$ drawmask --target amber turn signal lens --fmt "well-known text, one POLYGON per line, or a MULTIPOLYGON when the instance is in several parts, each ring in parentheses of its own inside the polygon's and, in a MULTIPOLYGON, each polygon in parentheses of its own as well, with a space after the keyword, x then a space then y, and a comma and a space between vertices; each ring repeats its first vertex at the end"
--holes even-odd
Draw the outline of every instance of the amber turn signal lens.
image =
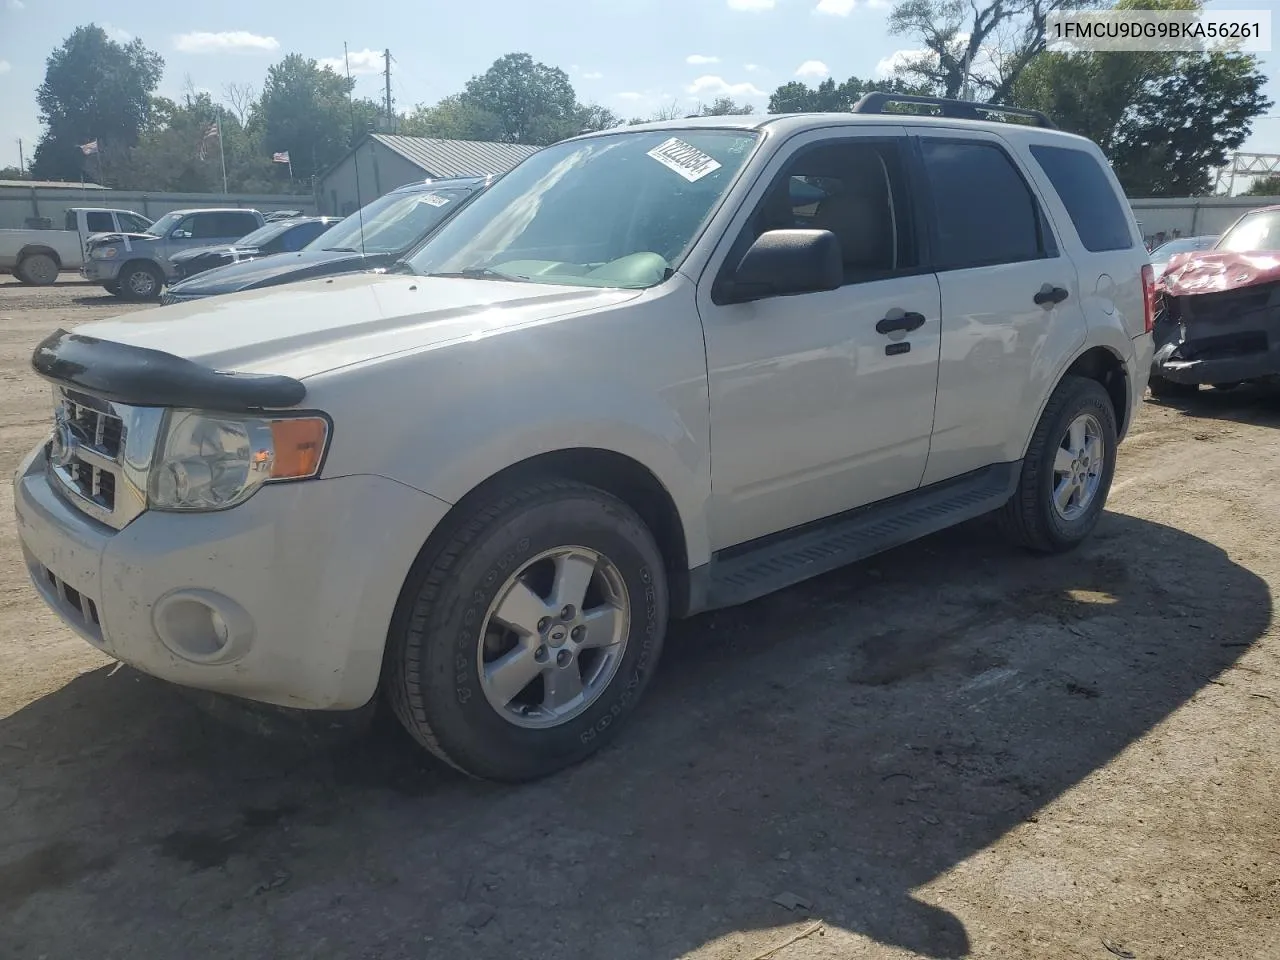
POLYGON ((319 470, 327 442, 329 425, 325 419, 317 417, 274 420, 270 423, 275 453, 271 476, 272 480, 301 479, 315 476, 319 470))

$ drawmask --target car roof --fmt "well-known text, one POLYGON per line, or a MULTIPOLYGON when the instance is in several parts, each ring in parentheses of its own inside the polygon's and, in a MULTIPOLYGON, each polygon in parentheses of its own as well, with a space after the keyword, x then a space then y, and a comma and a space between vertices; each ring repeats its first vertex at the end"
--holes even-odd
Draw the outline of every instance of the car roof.
POLYGON ((1007 136, 1017 136, 1031 133, 1051 135, 1065 139, 1090 142, 1085 138, 1056 128, 999 120, 979 120, 942 116, 926 116, 892 113, 867 113, 829 112, 825 113, 802 113, 693 117, 683 119, 654 121, 583 134, 575 140, 634 131, 725 130, 755 130, 786 135, 836 126, 882 125, 889 123, 910 128, 914 127, 955 129, 994 132, 1007 136))
POLYGON ((455 187, 478 186, 490 184, 497 178, 492 175, 487 176, 459 177, 432 179, 417 181, 403 185, 389 192, 402 193, 427 192, 433 189, 445 187, 455 187))
POLYGON ((166 213, 185 215, 201 213, 228 212, 240 212, 254 214, 259 214, 258 210, 251 208, 227 207, 207 207, 205 208, 185 208, 168 211, 166 213))

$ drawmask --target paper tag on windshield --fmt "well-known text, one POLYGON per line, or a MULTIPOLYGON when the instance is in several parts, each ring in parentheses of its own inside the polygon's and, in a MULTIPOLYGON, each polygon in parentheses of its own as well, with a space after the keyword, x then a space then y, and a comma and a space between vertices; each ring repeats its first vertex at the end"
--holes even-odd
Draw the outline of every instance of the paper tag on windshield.
POLYGON ((429 193, 421 198, 421 202, 426 203, 434 207, 442 207, 450 202, 449 198, 433 193, 429 193))
POLYGON ((692 183, 721 168, 721 164, 710 156, 678 138, 672 137, 646 154, 692 183))

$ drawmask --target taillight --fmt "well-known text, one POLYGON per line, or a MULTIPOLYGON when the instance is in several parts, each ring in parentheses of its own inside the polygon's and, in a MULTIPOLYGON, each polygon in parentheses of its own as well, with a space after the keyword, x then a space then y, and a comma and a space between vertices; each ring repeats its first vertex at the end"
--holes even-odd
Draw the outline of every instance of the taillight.
POLYGON ((1154 268, 1149 262, 1141 267, 1141 277, 1143 290, 1145 333, 1153 333, 1154 325, 1156 306, 1156 294, 1154 268))

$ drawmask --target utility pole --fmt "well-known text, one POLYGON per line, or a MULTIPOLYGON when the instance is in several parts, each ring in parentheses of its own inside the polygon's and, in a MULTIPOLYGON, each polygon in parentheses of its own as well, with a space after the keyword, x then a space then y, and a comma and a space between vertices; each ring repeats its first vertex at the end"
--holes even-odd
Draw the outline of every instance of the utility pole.
POLYGON ((25 163, 23 149, 23 142, 21 138, 18 138, 17 141, 19 153, 19 173, 25 175, 25 163))
POLYGON ((385 66, 384 74, 385 76, 385 105, 387 129, 390 132, 394 132, 393 127, 393 120, 391 86, 391 55, 388 47, 384 50, 385 66))

